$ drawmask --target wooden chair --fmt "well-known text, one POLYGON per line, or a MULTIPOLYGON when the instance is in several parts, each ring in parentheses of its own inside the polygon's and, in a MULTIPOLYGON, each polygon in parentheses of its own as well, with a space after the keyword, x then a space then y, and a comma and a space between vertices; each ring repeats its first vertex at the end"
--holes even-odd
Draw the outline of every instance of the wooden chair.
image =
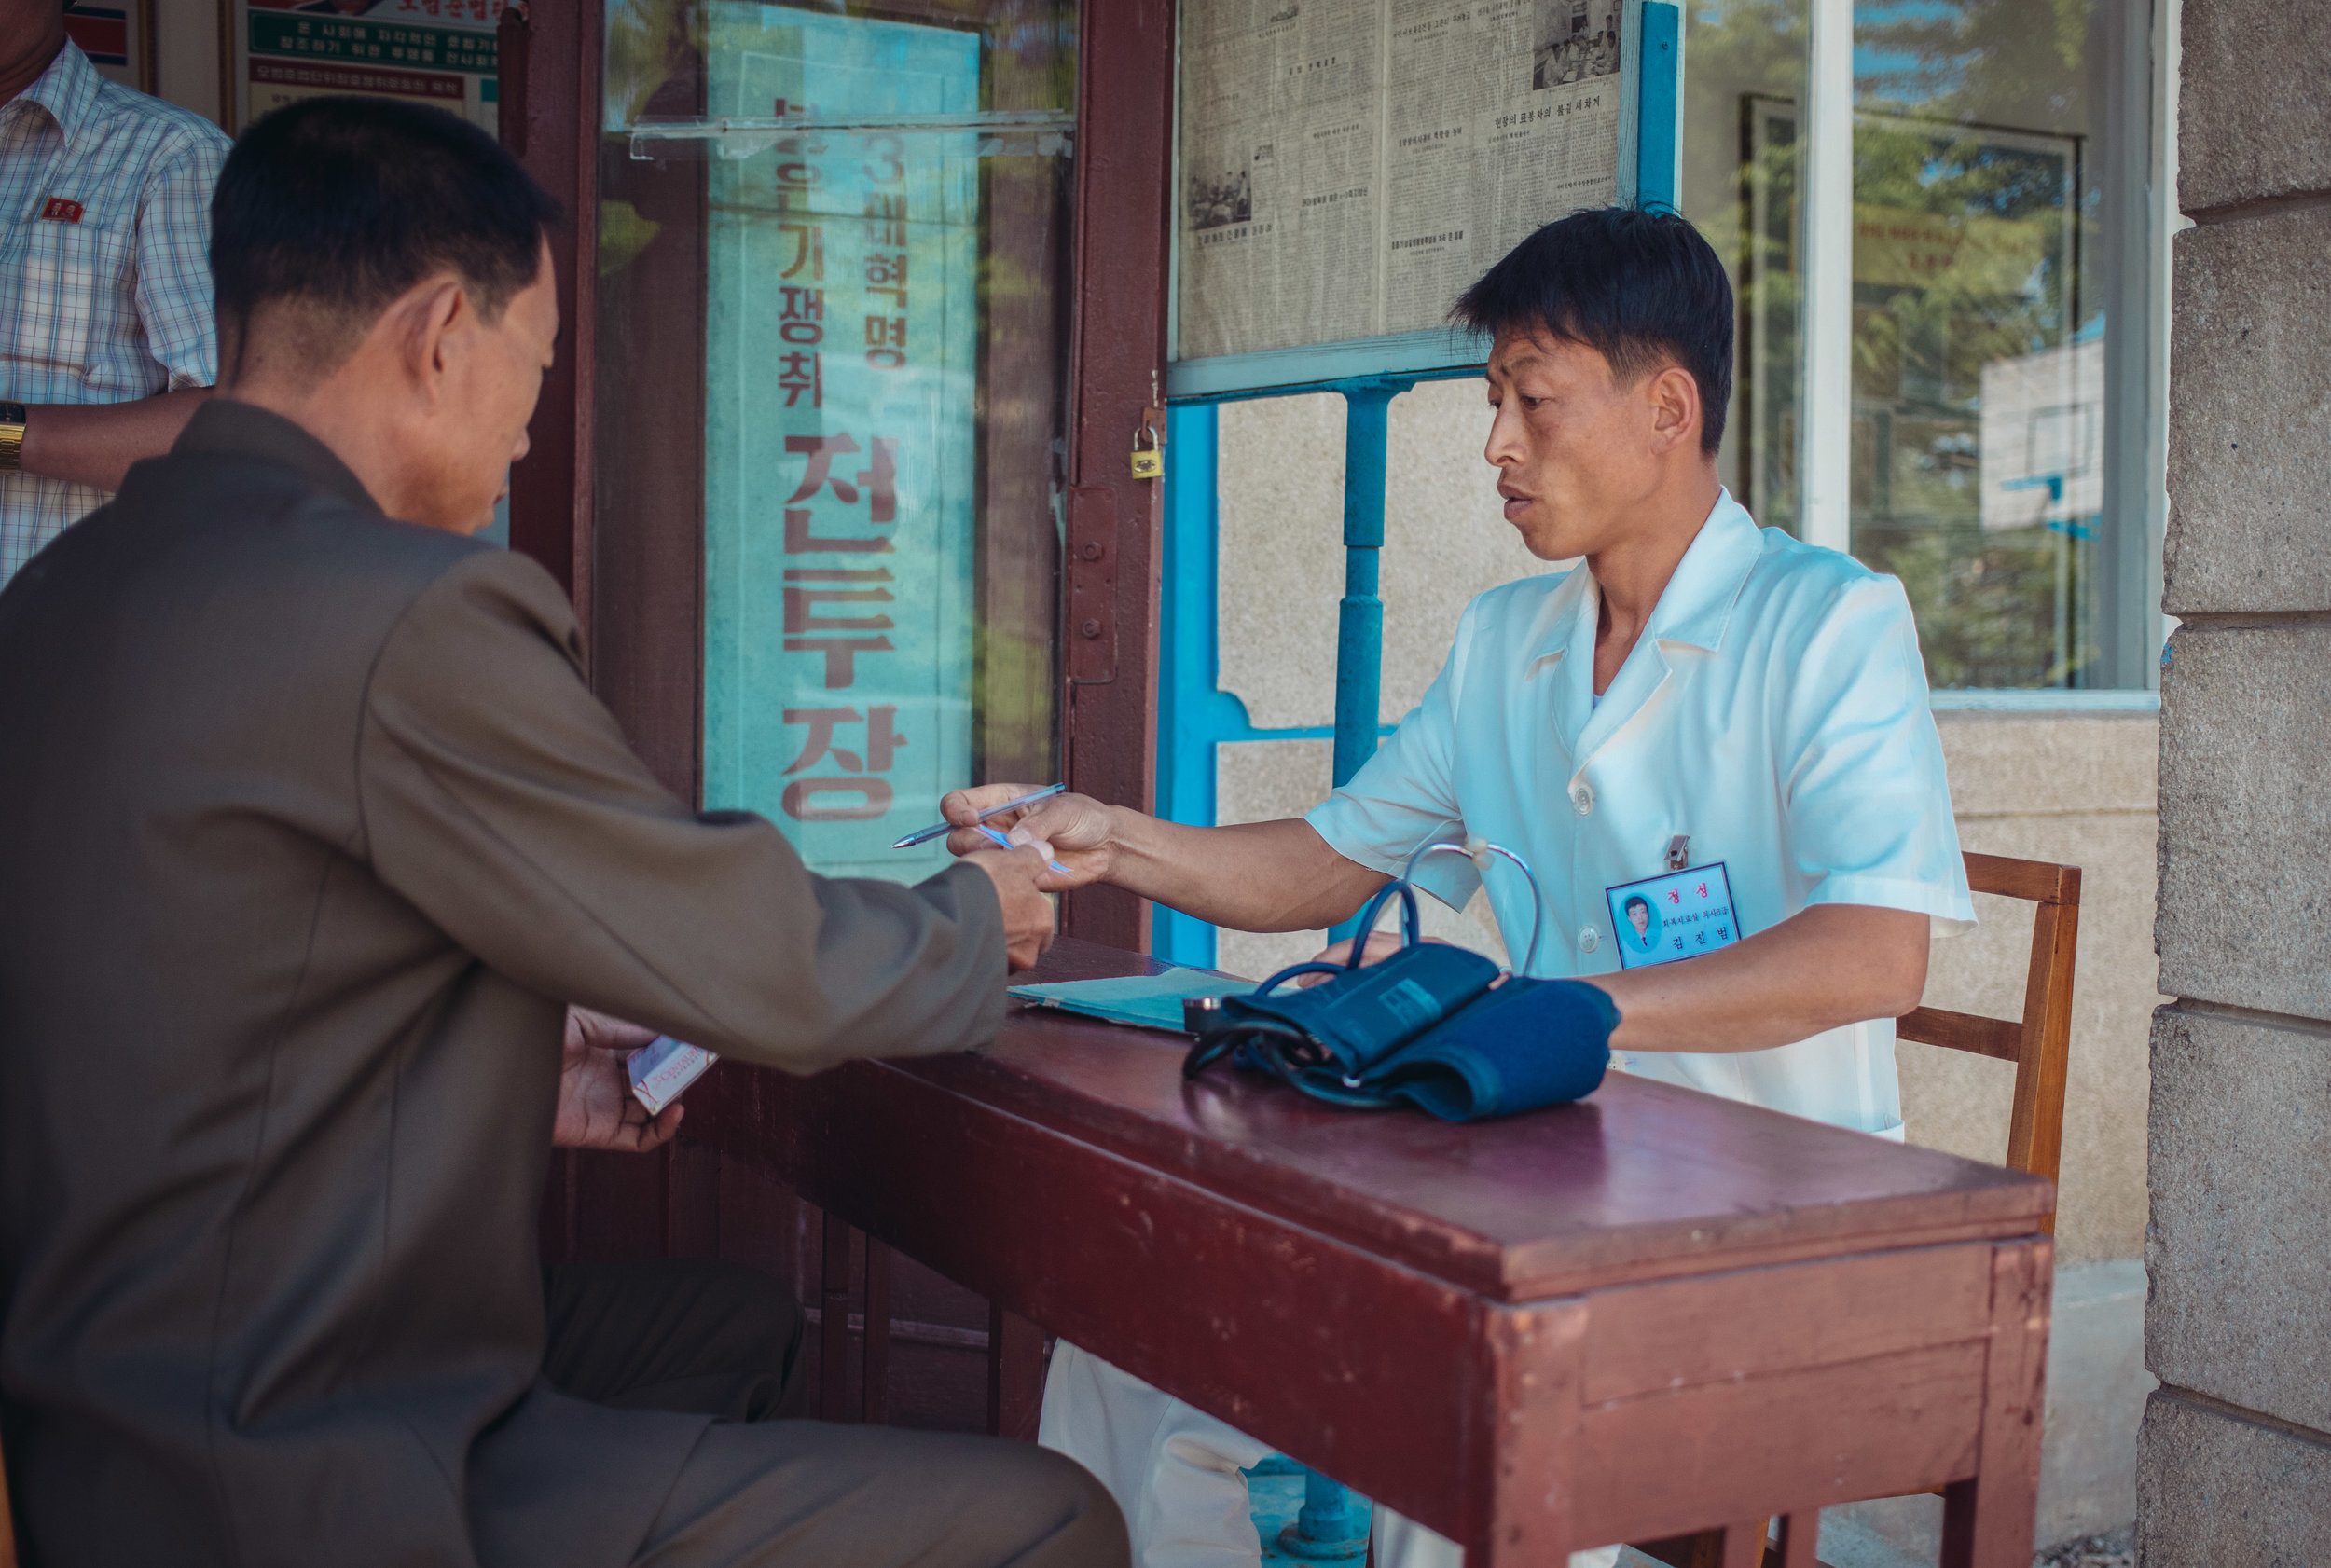
MULTIPOLYGON (((2016 1074, 2006 1164, 2055 1181, 2060 1168, 2081 874, 2078 867, 1970 853, 1964 857, 1972 891, 2030 901, 2035 908, 2021 1019, 2011 1021, 1921 1006, 1897 1022, 1897 1038, 2012 1062, 2016 1074)), ((1814 1509, 1785 1522, 1782 1546, 1755 1549, 1765 1534, 1765 1521, 1739 1524, 1634 1546, 1636 1549, 1675 1568, 1731 1568, 1761 1560, 1763 1568, 1799 1568, 1818 1562, 1813 1552, 1814 1509), (1800 1519, 1806 1526, 1802 1536, 1794 1529, 1800 1519)))

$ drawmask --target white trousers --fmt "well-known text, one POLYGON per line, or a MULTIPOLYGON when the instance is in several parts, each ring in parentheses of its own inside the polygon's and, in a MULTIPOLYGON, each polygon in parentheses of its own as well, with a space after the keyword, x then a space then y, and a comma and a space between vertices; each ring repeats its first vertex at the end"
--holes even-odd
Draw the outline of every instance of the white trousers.
MULTIPOLYGON (((1259 1568, 1262 1546, 1250 1512, 1244 1471, 1272 1451, 1268 1446, 1064 1341, 1056 1342, 1047 1374, 1038 1441, 1083 1464, 1109 1490, 1127 1521, 1135 1568, 1259 1568)), ((1462 1568, 1462 1551, 1455 1543, 1378 1504, 1373 1513, 1373 1556, 1378 1568, 1462 1568)), ((1620 1548, 1611 1547, 1571 1554, 1570 1568, 1614 1568, 1620 1548)))

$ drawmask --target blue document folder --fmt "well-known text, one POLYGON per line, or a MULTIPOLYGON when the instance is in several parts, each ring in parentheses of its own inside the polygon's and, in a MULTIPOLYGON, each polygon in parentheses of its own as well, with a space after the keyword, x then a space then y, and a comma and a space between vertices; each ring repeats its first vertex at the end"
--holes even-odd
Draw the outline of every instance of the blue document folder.
POLYGON ((1246 996, 1255 988, 1254 983, 1193 969, 1174 968, 1162 974, 1010 986, 1008 995, 1017 999, 1116 1023, 1179 1033, 1183 1029, 1182 1001, 1196 997, 1246 996))

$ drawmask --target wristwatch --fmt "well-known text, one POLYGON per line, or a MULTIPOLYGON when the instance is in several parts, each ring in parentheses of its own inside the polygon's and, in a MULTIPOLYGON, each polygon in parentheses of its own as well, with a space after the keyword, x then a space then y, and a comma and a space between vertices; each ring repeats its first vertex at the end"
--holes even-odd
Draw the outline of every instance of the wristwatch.
POLYGON ((19 470, 28 412, 21 403, 0 401, 0 473, 15 472, 19 470))

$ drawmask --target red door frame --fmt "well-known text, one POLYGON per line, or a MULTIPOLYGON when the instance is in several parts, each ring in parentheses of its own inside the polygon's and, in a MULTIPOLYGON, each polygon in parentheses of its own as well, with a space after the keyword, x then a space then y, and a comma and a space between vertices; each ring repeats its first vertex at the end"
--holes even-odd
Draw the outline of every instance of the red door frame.
POLYGON ((503 140, 565 210, 566 220, 550 242, 561 321, 556 360, 545 378, 529 433, 530 455, 513 469, 509 508, 511 546, 535 557, 567 588, 587 637, 590 628, 593 485, 590 390, 595 364, 596 275, 597 225, 597 157, 600 28, 587 24, 576 0, 548 0, 531 8, 521 0, 507 8, 498 36, 503 140))
MULTIPOLYGON (((1149 415, 1163 438, 1174 66, 1174 0, 1084 0, 1081 28, 1068 549, 1064 568, 1062 752, 1070 787, 1103 801, 1149 810, 1154 798, 1162 480, 1133 478, 1128 457, 1149 415)), ((1065 925, 1070 933, 1126 949, 1147 950, 1147 905, 1116 888, 1097 888, 1068 896, 1065 925)))

